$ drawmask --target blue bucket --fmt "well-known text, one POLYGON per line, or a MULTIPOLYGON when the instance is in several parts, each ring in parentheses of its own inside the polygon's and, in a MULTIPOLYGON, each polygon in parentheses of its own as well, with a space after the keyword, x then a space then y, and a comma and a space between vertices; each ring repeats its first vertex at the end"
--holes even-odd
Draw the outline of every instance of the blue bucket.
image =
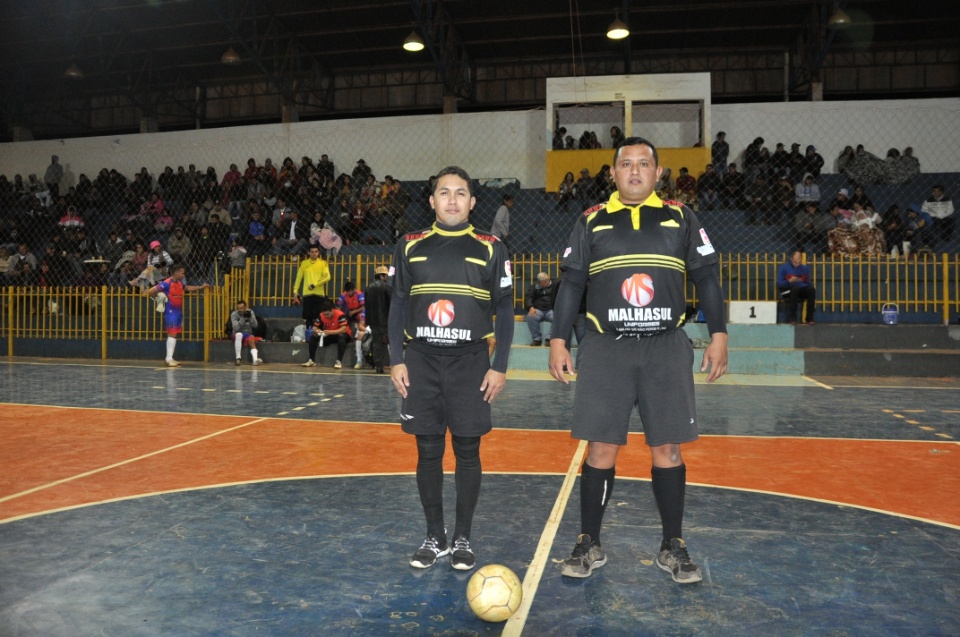
POLYGON ((897 304, 891 304, 893 303, 883 305, 881 310, 883 323, 887 325, 896 325, 898 321, 898 317, 899 313, 897 304))

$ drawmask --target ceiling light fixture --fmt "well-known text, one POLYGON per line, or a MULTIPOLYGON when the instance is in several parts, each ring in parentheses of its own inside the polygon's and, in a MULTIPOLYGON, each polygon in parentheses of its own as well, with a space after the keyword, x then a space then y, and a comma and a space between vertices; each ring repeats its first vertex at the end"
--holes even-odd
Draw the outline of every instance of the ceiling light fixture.
POLYGON ((608 28, 607 35, 608 39, 619 40, 627 37, 631 34, 628 27, 619 17, 619 11, 615 11, 615 20, 611 22, 608 28))
POLYGON ((232 66, 239 65, 242 61, 240 56, 231 46, 221 57, 221 63, 225 65, 232 66))
POLYGON ((403 45, 404 49, 411 52, 417 52, 422 51, 425 47, 425 43, 415 29, 405 38, 403 45))
POLYGON ((851 26, 851 19, 848 14, 838 7, 836 7, 827 22, 827 27, 831 29, 838 30, 846 29, 851 26))
POLYGON ((81 68, 77 64, 73 63, 65 70, 64 75, 67 79, 78 80, 83 79, 85 75, 81 68))

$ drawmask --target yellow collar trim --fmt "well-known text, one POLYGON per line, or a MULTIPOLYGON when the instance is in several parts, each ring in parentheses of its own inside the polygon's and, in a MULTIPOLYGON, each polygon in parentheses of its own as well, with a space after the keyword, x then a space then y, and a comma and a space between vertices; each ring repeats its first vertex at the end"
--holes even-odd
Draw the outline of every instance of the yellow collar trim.
POLYGON ((606 206, 607 212, 615 212, 626 209, 637 210, 641 207, 645 206, 658 208, 662 208, 664 205, 662 201, 655 192, 652 192, 645 201, 638 205, 627 205, 620 201, 619 191, 615 191, 611 196, 606 206))
POLYGON ((444 230, 439 227, 436 222, 432 226, 432 230, 436 233, 445 236, 460 236, 469 234, 473 234, 474 230, 472 223, 462 230, 454 231, 444 230))

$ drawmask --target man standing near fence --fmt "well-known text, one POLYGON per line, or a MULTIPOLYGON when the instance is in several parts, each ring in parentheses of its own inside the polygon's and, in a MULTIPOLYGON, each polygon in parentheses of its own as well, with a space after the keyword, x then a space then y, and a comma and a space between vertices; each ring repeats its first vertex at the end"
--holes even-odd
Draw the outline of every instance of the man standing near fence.
POLYGON ((423 569, 433 566, 439 558, 449 554, 452 569, 471 570, 477 562, 469 541, 482 478, 480 438, 492 429, 490 405, 504 386, 513 330, 513 279, 507 250, 495 236, 475 231, 468 218, 476 202, 469 175, 461 168, 452 166, 440 171, 429 199, 437 218, 430 228, 404 235, 397 244, 392 267, 393 293, 389 316, 389 337, 392 384, 403 398, 400 416, 404 432, 415 435, 418 453, 417 486, 427 525, 427 537, 410 559, 410 566, 423 569), (448 543, 443 511, 443 460, 449 428, 456 462, 456 518, 452 546, 448 543), (494 334, 492 315, 497 314, 495 333, 498 345, 492 367, 486 339, 494 334))
POLYGON ((302 306, 302 315, 307 330, 313 326, 314 321, 319 315, 324 301, 327 297, 326 286, 331 279, 328 263, 320 257, 320 250, 318 246, 312 244, 308 250, 308 258, 300 262, 293 289, 293 304, 302 306))
POLYGON ((561 575, 584 579, 607 561, 599 538, 603 516, 614 486, 615 464, 621 446, 626 444, 630 412, 637 407, 652 457, 652 486, 663 528, 656 564, 680 584, 700 582, 701 571, 688 554, 682 534, 686 476, 680 445, 697 439, 692 346, 680 324, 685 311, 685 275, 694 282, 712 339, 703 356, 701 371, 709 370, 708 383, 723 375, 727 367, 727 337, 724 320, 724 302, 717 269, 718 255, 693 212, 677 202, 660 200, 653 189, 661 174, 655 146, 643 138, 631 137, 615 153, 612 173, 617 189, 606 202, 586 210, 575 225, 561 265, 564 283, 558 291, 549 362, 550 375, 563 383, 574 366, 566 346, 588 277, 587 308, 588 330, 578 353, 579 376, 575 391, 572 436, 590 442, 580 481, 581 531, 571 556, 562 563, 561 575))
POLYGON ((181 334, 183 326, 183 302, 185 293, 196 291, 211 287, 208 282, 198 286, 186 285, 185 280, 185 267, 176 263, 170 270, 170 276, 154 286, 141 293, 146 296, 157 297, 162 293, 161 302, 165 300, 164 311, 164 319, 167 336, 165 366, 170 367, 179 367, 180 363, 173 358, 177 341, 177 337, 181 334))
POLYGON ((371 355, 376 373, 380 374, 384 373, 384 367, 389 363, 388 341, 388 321, 391 299, 391 289, 387 282, 388 268, 384 266, 379 266, 375 269, 374 282, 368 286, 365 292, 367 326, 371 333, 371 355))

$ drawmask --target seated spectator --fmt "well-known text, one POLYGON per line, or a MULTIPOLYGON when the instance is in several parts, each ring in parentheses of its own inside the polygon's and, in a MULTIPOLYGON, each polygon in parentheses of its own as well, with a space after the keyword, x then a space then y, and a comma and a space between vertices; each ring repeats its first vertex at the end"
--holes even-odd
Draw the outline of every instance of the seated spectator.
POLYGON ((942 185, 938 184, 932 187, 932 195, 922 203, 921 212, 926 213, 932 220, 931 236, 929 238, 932 246, 934 242, 945 243, 952 240, 955 223, 955 211, 951 199, 945 195, 942 185))
POLYGON ((851 161, 855 157, 855 153, 853 147, 849 145, 847 145, 838 157, 836 161, 836 172, 844 175, 846 167, 851 161))
POLYGON ((677 199, 682 203, 693 207, 697 202, 697 179, 690 175, 687 167, 681 167, 676 182, 677 199))
POLYGON ((780 296, 787 304, 788 320, 791 324, 795 324, 799 318, 808 324, 813 324, 814 320, 816 297, 816 290, 812 284, 812 278, 810 268, 802 262, 802 255, 800 251, 794 251, 789 259, 777 268, 777 285, 780 296), (798 318, 797 313, 798 305, 802 300, 806 310, 798 318))
POLYGON ((361 319, 361 315, 364 311, 365 307, 365 301, 364 292, 356 290, 356 285, 351 281, 344 282, 343 290, 336 302, 337 308, 346 315, 351 328, 352 333, 360 335, 356 330, 361 319))
POLYGON ((697 194, 699 210, 714 210, 720 201, 720 191, 722 183, 722 178, 714 169, 713 164, 707 164, 704 173, 700 175, 697 181, 697 194))
POLYGON ((722 181, 721 196, 721 202, 725 207, 738 210, 744 208, 744 194, 746 182, 746 176, 738 171, 737 164, 731 163, 727 167, 727 172, 722 181))
POLYGON ((903 244, 903 253, 905 257, 922 250, 926 251, 930 249, 933 221, 930 215, 922 210, 922 205, 913 204, 907 207, 907 217, 905 235, 905 240, 903 244))
POLYGON ((610 130, 611 142, 611 148, 615 149, 620 147, 625 140, 625 136, 620 127, 616 126, 612 126, 610 130))
POLYGON ((8 273, 8 279, 7 284, 14 287, 33 287, 39 285, 39 275, 36 269, 27 261, 18 261, 8 273))
POLYGON ((4 285, 7 278, 7 275, 10 270, 10 251, 6 245, 0 245, 0 285, 4 285))
POLYGON ((214 246, 217 252, 225 251, 229 246, 229 240, 231 233, 231 226, 223 220, 227 218, 211 212, 207 227, 214 246))
POLYGON ((135 279, 130 281, 130 285, 137 287, 142 291, 149 289, 168 276, 169 268, 173 267, 174 261, 169 252, 163 249, 162 244, 155 240, 150 243, 150 251, 147 256, 146 260, 146 264, 135 279))
POLYGON ((168 239, 167 246, 167 251, 174 261, 178 263, 187 263, 191 252, 192 246, 190 238, 186 236, 182 227, 178 226, 174 230, 172 236, 168 239))
POLYGON ((804 168, 805 172, 811 174, 815 180, 819 178, 824 164, 824 160, 813 145, 808 145, 806 148, 806 152, 804 158, 804 168))
POLYGON ((553 323, 554 317, 552 301, 553 291, 553 284, 548 274, 541 271, 537 276, 537 281, 529 287, 525 295, 525 305, 527 312, 525 320, 532 337, 531 346, 541 346, 544 339, 541 332, 541 322, 548 322, 553 323))
POLYGON ((246 267, 247 252, 246 248, 241 243, 239 238, 235 237, 231 239, 231 246, 227 254, 227 256, 231 269, 242 269, 246 267))
POLYGON ((576 183, 576 189, 578 198, 583 201, 588 202, 593 202, 595 198, 594 178, 590 176, 589 170, 586 168, 582 168, 580 172, 580 176, 576 183))
POLYGON ((39 264, 36 258, 29 249, 27 243, 22 241, 17 244, 17 253, 8 258, 8 272, 15 270, 17 265, 24 262, 29 263, 33 272, 37 269, 39 264))
POLYGON ((813 175, 808 173, 804 177, 802 183, 798 183, 795 188, 795 200, 800 208, 804 207, 807 202, 816 202, 819 207, 820 195, 820 191, 819 186, 815 183, 813 175))
POLYGON ((559 206, 564 209, 567 209, 569 201, 573 200, 577 195, 577 189, 575 179, 572 172, 567 172, 558 188, 557 194, 559 206))
POLYGON ((841 209, 847 210, 852 208, 849 196, 849 190, 846 188, 840 188, 836 197, 830 204, 831 208, 836 204, 841 209))
POLYGON ((879 215, 871 208, 866 208, 855 202, 851 221, 857 240, 859 253, 877 255, 885 253, 886 249, 883 232, 879 227, 881 220, 879 215))
POLYGON ((235 362, 237 366, 241 366, 241 352, 244 345, 249 346, 253 366, 259 366, 261 362, 257 347, 258 338, 255 334, 259 325, 258 320, 252 309, 248 308, 245 300, 239 300, 230 316, 232 331, 231 337, 234 342, 235 362))
POLYGON ((842 209, 836 203, 831 206, 830 214, 836 223, 835 227, 827 231, 828 250, 832 255, 854 255, 861 252, 852 217, 853 211, 849 209, 842 209))
POLYGON ((58 224, 61 228, 68 229, 76 229, 84 226, 84 222, 83 217, 79 215, 76 208, 73 206, 69 206, 66 211, 66 212, 59 220, 58 224))
POLYGON ((342 360, 345 354, 347 346, 353 339, 348 320, 345 314, 334 306, 333 301, 327 298, 323 300, 320 314, 306 331, 306 339, 308 343, 309 359, 302 366, 311 367, 316 365, 315 359, 318 347, 324 347, 336 342, 337 348, 337 358, 333 368, 342 369, 342 360))
POLYGON ((131 259, 129 258, 122 258, 109 275, 107 284, 111 287, 117 288, 128 287, 130 281, 134 279, 138 273, 131 259))
POLYGON ((247 225, 247 231, 245 237, 245 244, 247 251, 250 256, 259 256, 267 254, 272 246, 270 239, 272 233, 267 225, 261 218, 261 214, 259 208, 252 211, 250 220, 247 225))
POLYGON ((796 241, 797 250, 803 251, 808 243, 817 247, 821 245, 828 227, 832 224, 820 214, 816 202, 807 202, 801 212, 796 213, 793 223, 796 241))
POLYGON ((662 199, 669 200, 674 200, 676 195, 676 186, 672 176, 672 170, 668 167, 664 167, 660 177, 657 181, 655 187, 656 194, 662 199))
POLYGON ((789 153, 786 151, 783 143, 777 143, 774 152, 771 156, 770 161, 770 170, 777 176, 786 175, 789 170, 789 166, 790 162, 789 157, 789 153))
POLYGON ((773 207, 776 212, 775 217, 785 216, 789 220, 797 209, 795 186, 785 174, 781 174, 772 186, 773 207))
POLYGON ((905 238, 906 228, 898 205, 892 204, 882 216, 880 228, 883 231, 885 243, 890 252, 890 256, 897 257, 901 254, 902 244, 905 238))
POLYGON ((747 187, 745 192, 746 208, 746 224, 755 225, 760 220, 765 225, 774 224, 773 205, 773 193, 767 182, 763 172, 757 171, 754 180, 747 187))
POLYGON ((853 193, 849 198, 849 203, 846 207, 853 210, 853 205, 858 203, 865 209, 874 207, 872 202, 865 192, 864 188, 860 185, 855 185, 853 193))

